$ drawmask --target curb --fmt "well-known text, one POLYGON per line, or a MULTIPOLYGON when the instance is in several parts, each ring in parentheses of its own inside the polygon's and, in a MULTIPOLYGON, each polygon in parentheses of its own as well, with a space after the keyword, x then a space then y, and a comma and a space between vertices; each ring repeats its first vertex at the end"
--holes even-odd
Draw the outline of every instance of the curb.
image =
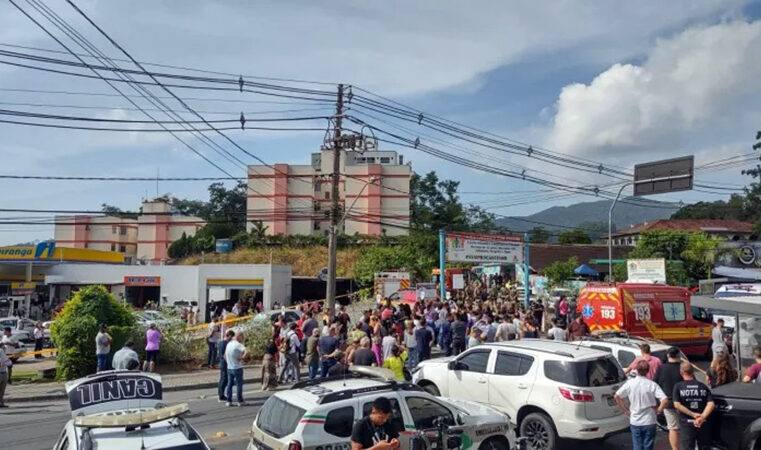
MULTIPOLYGON (((16 398, 6 395, 5 400, 6 404, 36 402, 40 401, 59 400, 67 399, 68 398, 63 389, 61 386, 61 392, 54 392, 38 395, 34 395, 16 398)), ((163 387, 162 392, 177 392, 181 391, 202 389, 215 388, 219 385, 217 382, 203 382, 205 383, 200 383, 185 385, 180 385, 163 387)), ((262 380, 263 379, 259 376, 253 378, 247 379, 244 378, 244 385, 250 383, 261 384, 262 380)))

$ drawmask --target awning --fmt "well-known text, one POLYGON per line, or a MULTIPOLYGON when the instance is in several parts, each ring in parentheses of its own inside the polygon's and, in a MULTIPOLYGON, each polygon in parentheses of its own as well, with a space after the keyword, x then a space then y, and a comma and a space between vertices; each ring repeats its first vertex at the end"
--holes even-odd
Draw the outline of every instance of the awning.
POLYGON ((595 270, 589 266, 585 264, 583 264, 574 269, 574 274, 581 276, 595 277, 599 276, 599 273, 595 270))

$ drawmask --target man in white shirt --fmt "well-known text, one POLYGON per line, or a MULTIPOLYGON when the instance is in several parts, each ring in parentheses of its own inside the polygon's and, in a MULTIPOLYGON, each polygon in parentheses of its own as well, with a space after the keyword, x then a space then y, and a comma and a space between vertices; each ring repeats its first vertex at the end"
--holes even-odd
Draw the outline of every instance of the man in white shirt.
POLYGON ((134 343, 131 339, 126 341, 122 349, 118 350, 114 355, 112 359, 112 365, 115 370, 136 370, 140 366, 138 354, 134 350, 134 343))
POLYGON ((547 332, 547 336, 553 340, 563 342, 567 341, 567 334, 566 330, 559 326, 557 319, 553 319, 552 324, 554 325, 547 332))
POLYGON ((661 414, 668 404, 668 398, 658 384, 648 378, 649 364, 643 360, 636 365, 637 374, 636 378, 630 379, 617 391, 614 398, 618 405, 630 419, 630 426, 634 450, 653 450, 656 430, 657 414, 661 414), (627 408, 623 398, 628 398, 630 406, 627 408))
POLYGON ((241 406, 245 405, 242 396, 243 372, 243 362, 248 356, 248 352, 243 344, 244 340, 244 336, 242 332, 238 331, 235 336, 235 338, 228 343, 225 349, 225 361, 227 365, 227 374, 228 378, 226 392, 227 406, 232 406, 232 385, 236 384, 237 406, 241 406))
POLYGON ((3 346, 0 346, 0 408, 4 408, 8 406, 4 402, 4 395, 6 388, 7 383, 9 379, 9 370, 12 365, 12 361, 7 357, 3 349, 3 346))
POLYGON ((727 347, 724 341, 723 334, 724 320, 720 318, 716 322, 716 326, 712 328, 712 342, 711 347, 714 361, 722 353, 727 352, 727 347))
POLYGON ((512 320, 512 316, 506 316, 502 321, 497 328, 496 335, 496 341, 507 341, 514 340, 517 335, 517 329, 512 320))
MULTIPOLYGON (((41 322, 38 321, 35 326, 33 331, 33 335, 35 342, 35 352, 39 352, 43 349, 44 337, 44 330, 41 322)), ((43 358, 42 353, 38 353, 34 355, 35 359, 39 359, 43 358)))
MULTIPOLYGON (((16 337, 12 335, 12 331, 10 327, 4 327, 2 339, 0 339, 0 347, 4 347, 4 350, 10 353, 10 349, 14 349, 14 354, 20 346, 16 337)), ((7 368, 7 384, 11 384, 11 380, 12 370, 10 364, 7 368)))
POLYGON ((297 323, 293 322, 289 324, 288 329, 283 338, 287 344, 283 355, 285 359, 279 378, 279 383, 287 382, 291 375, 297 383, 300 378, 299 367, 300 345, 300 341, 296 332, 297 323))

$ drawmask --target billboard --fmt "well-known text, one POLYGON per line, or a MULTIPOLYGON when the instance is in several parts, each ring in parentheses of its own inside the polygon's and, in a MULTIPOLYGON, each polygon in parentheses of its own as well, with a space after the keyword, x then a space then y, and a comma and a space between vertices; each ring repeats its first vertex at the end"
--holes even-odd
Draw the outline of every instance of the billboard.
POLYGON ((32 294, 35 292, 37 284, 36 282, 11 282, 11 294, 15 296, 28 295, 32 294))
POLYGON ((628 282, 666 283, 666 274, 665 259, 659 258, 661 259, 631 259, 627 260, 627 266, 628 282))
POLYGON ((446 262, 455 262, 489 263, 508 264, 521 264, 524 259, 524 246, 522 237, 517 236, 468 233, 446 233, 446 262))

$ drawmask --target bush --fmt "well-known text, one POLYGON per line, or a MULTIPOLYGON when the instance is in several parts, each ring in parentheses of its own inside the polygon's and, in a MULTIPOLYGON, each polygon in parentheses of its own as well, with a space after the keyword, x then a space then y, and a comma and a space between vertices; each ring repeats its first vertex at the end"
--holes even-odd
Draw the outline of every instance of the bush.
MULTIPOLYGON (((204 337, 205 329, 200 333, 185 331, 185 324, 179 320, 171 320, 169 325, 160 327, 162 338, 160 342, 159 368, 166 365, 175 365, 183 363, 205 361, 207 349, 204 337)), ((130 329, 130 336, 135 343, 135 350, 139 353, 141 360, 145 360, 146 325, 138 323, 130 329)))
POLYGON ((51 327, 51 337, 58 347, 56 379, 67 380, 78 378, 93 372, 96 368, 95 347, 95 338, 100 324, 105 322, 109 327, 109 332, 115 341, 112 345, 112 350, 118 349, 117 345, 123 344, 125 336, 129 335, 134 324, 135 320, 128 307, 118 302, 103 286, 89 286, 78 291, 72 299, 67 302, 51 327), (116 342, 117 337, 121 342, 116 342))
POLYGON ((261 359, 265 352, 267 342, 271 336, 270 324, 269 319, 253 318, 234 328, 243 332, 245 340, 244 344, 249 352, 253 360, 257 361, 261 359))

